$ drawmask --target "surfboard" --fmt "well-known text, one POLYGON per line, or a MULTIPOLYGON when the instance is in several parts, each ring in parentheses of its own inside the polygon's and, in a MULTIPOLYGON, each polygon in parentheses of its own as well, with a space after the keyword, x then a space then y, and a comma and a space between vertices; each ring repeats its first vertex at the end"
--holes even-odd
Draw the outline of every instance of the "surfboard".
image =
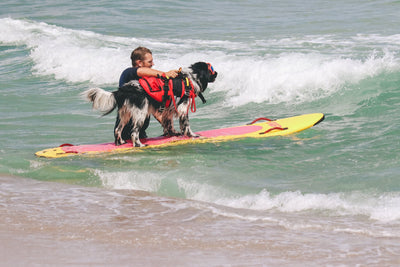
POLYGON ((226 141, 245 138, 264 138, 278 136, 290 135, 307 129, 321 122, 324 118, 324 114, 320 113, 313 113, 297 116, 274 120, 266 118, 259 118, 246 125, 237 126, 226 128, 209 130, 196 132, 200 137, 192 138, 184 136, 176 136, 168 137, 164 136, 141 139, 141 142, 146 146, 141 148, 133 147, 130 141, 125 144, 117 146, 113 143, 90 144, 82 145, 63 144, 58 147, 45 149, 34 154, 39 157, 52 158, 57 158, 76 155, 92 155, 102 153, 118 153, 144 149, 193 143, 218 142, 226 141))

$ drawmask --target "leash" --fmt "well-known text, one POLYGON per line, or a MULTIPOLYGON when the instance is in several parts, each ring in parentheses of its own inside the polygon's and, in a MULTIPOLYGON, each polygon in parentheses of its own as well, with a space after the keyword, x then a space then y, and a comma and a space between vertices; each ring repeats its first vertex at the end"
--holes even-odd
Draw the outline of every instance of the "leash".
POLYGON ((190 108, 193 114, 194 113, 196 112, 196 107, 195 98, 196 96, 192 90, 189 97, 189 103, 187 111, 188 114, 189 112, 189 106, 190 108))

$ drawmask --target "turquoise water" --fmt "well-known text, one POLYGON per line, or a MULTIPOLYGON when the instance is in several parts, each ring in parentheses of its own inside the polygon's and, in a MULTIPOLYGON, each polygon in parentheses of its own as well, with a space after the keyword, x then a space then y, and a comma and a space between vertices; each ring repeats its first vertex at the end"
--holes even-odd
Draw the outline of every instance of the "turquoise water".
MULTIPOLYGON (((393 237, 392 252, 383 253, 382 259, 394 263, 399 253, 396 241, 400 236, 400 174, 398 149, 400 140, 400 64, 399 3, 395 1, 353 1, 229 1, 185 1, 133 3, 98 1, 78 2, 31 1, 27 3, 4 1, 0 4, 0 173, 37 180, 106 191, 104 203, 111 192, 148 192, 154 207, 169 199, 174 209, 189 202, 199 206, 197 215, 212 208, 214 215, 207 215, 222 225, 226 218, 241 218, 246 224, 247 243, 259 236, 251 222, 268 221, 268 227, 285 225, 280 242, 285 243, 285 233, 297 236, 288 247, 293 248, 303 242, 302 229, 321 229, 327 240, 335 240, 336 232, 359 233, 372 244, 357 252, 365 256, 371 249, 375 251, 375 241, 393 237), (197 61, 211 62, 220 75, 205 93, 207 104, 198 104, 196 113, 190 114, 192 130, 198 131, 247 123, 258 117, 280 118, 315 112, 325 113, 326 119, 315 127, 294 136, 258 140, 248 139, 232 142, 188 145, 121 154, 51 159, 35 158, 36 151, 66 143, 81 144, 108 142, 113 140, 114 114, 103 118, 78 96, 81 92, 93 86, 115 91, 120 74, 130 63, 130 52, 139 45, 149 47, 153 52, 156 69, 165 70, 187 66, 197 61)), ((342 252, 346 255, 353 253, 357 242, 346 236, 350 249, 345 253, 336 247, 327 245, 330 255, 342 252)), ((324 262, 307 258, 301 248, 297 252, 304 261, 316 264, 336 264, 333 260, 324 262)), ((163 131, 153 118, 148 135, 159 136, 163 131)), ((225 225, 224 229, 234 236, 237 230, 225 225)), ((206 235, 202 241, 210 245, 213 239, 206 235)), ((354 262, 374 263, 365 258, 354 262)), ((183 220, 185 212, 175 215, 183 220)), ((297 262, 289 256, 286 263, 297 262)))

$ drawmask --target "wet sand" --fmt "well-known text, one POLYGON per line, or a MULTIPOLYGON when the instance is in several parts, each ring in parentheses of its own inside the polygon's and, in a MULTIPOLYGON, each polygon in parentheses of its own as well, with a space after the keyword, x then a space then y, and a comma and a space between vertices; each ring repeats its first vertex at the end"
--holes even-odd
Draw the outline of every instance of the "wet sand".
POLYGON ((365 233, 353 233, 345 229, 341 231, 312 226, 312 219, 305 222, 295 222, 296 218, 282 217, 265 220, 249 220, 239 216, 237 211, 204 203, 186 200, 157 197, 144 192, 124 190, 115 191, 99 188, 91 188, 51 182, 44 182, 2 175, 0 179, 1 204, 0 209, 0 236, 1 266, 263 266, 348 265, 389 266, 400 264, 400 251, 399 238, 387 237, 375 237, 365 233))

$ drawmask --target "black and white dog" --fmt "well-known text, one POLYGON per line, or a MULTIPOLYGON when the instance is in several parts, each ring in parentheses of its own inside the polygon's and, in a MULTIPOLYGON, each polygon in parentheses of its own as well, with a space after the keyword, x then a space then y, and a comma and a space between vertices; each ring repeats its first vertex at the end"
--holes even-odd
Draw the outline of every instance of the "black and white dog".
POLYGON ((195 97, 199 96, 205 104, 204 98, 202 94, 206 89, 209 83, 214 82, 218 74, 209 63, 202 62, 198 62, 182 70, 177 78, 171 79, 159 77, 157 81, 144 79, 138 80, 133 80, 125 84, 116 91, 110 92, 104 90, 100 88, 93 88, 81 93, 85 99, 93 103, 93 108, 102 111, 104 116, 110 113, 117 107, 120 120, 118 127, 115 130, 115 144, 118 145, 125 143, 121 136, 123 128, 132 118, 132 124, 131 139, 134 147, 144 147, 139 138, 139 133, 147 117, 152 115, 161 123, 165 136, 182 135, 190 137, 197 137, 190 128, 188 115, 190 107, 195 112, 195 97), (173 118, 178 116, 180 125, 180 133, 176 132, 173 126, 173 118), (149 91, 162 91, 162 100, 151 97, 149 91), (155 83, 159 85, 157 89, 150 89, 150 83, 155 83))

